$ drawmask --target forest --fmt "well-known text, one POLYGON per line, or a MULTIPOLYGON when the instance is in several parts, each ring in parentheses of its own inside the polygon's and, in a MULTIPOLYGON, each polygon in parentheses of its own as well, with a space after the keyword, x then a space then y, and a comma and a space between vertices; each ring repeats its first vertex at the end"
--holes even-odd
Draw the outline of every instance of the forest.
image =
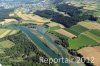
POLYGON ((54 66, 54 64, 47 64, 49 63, 46 64, 40 63, 39 57, 41 56, 42 57, 47 58, 43 52, 40 52, 34 44, 35 43, 33 43, 27 38, 25 34, 20 31, 20 32, 14 35, 5 37, 5 38, 0 39, 0 41, 9 40, 13 42, 14 43, 16 44, 13 46, 14 47, 4 49, 5 51, 4 50, 5 53, 4 54, 0 54, 0 62, 4 65, 20 66, 54 66))
POLYGON ((96 21, 98 19, 95 17, 89 12, 88 11, 84 12, 81 10, 81 8, 70 5, 65 4, 61 4, 56 7, 59 12, 57 12, 50 10, 45 10, 39 11, 39 10, 33 13, 42 17, 44 17, 50 19, 51 19, 51 21, 60 23, 61 24, 65 26, 66 27, 70 27, 76 24, 81 21, 88 20, 96 21), (63 13, 70 15, 68 16, 63 16, 65 15, 58 13, 60 12, 65 12, 63 13))

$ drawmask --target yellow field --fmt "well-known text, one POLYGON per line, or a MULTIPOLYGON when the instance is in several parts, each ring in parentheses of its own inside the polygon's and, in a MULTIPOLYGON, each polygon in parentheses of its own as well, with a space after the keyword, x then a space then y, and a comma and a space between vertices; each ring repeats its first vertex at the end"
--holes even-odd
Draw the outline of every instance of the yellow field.
POLYGON ((18 16, 22 18, 24 20, 30 20, 37 21, 33 23, 36 24, 37 24, 41 25, 47 22, 51 22, 50 21, 49 19, 44 19, 41 17, 37 15, 32 16, 34 15, 30 14, 24 14, 20 12, 18 12, 17 15, 18 16))
POLYGON ((6 29, 0 29, 0 38, 2 38, 6 36, 15 34, 20 30, 16 30, 6 29))
POLYGON ((48 23, 50 24, 46 24, 50 27, 59 26, 61 28, 66 28, 64 26, 58 23, 52 22, 48 23))
POLYGON ((97 9, 97 5, 95 4, 85 4, 85 5, 84 9, 89 10, 96 10, 97 9))
POLYGON ((11 35, 15 34, 20 31, 18 30, 13 30, 8 34, 11 35))
POLYGON ((87 47, 79 50, 78 52, 80 53, 85 57, 89 57, 91 62, 93 60, 94 64, 94 66, 100 66, 100 46, 96 46, 98 47, 87 47), (94 59, 92 59, 93 57, 94 59))
POLYGON ((38 22, 50 22, 50 20, 49 19, 45 20, 41 17, 37 15, 33 16, 29 14, 25 14, 25 16, 29 18, 38 22))
POLYGON ((64 30, 65 29, 59 29, 54 31, 56 32, 63 35, 68 37, 72 39, 73 38, 77 37, 77 36, 69 32, 64 30))
POLYGON ((6 29, 0 29, 0 35, 1 35, 6 31, 8 30, 6 29))
POLYGON ((31 19, 25 16, 25 15, 20 12, 18 12, 17 15, 18 16, 22 18, 24 20, 29 20, 31 19))
POLYGON ((17 22, 17 20, 15 19, 5 19, 5 20, 0 22, 0 24, 8 24, 12 22, 17 22))
POLYGON ((7 30, 2 34, 1 33, 0 38, 2 38, 8 35, 11 31, 12 30, 7 30))
POLYGON ((86 28, 91 29, 99 29, 100 31, 100 24, 99 23, 91 22, 79 22, 78 25, 80 25, 86 28))

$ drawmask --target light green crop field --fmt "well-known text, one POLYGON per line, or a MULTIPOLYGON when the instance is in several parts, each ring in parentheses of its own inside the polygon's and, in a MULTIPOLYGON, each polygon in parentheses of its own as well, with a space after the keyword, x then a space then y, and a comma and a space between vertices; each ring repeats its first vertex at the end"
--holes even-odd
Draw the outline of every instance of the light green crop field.
POLYGON ((100 30, 90 30, 90 32, 94 34, 99 37, 100 37, 100 30))
POLYGON ((51 27, 50 26, 49 31, 52 31, 60 29, 60 27, 58 26, 53 26, 55 27, 51 27))
POLYGON ((63 29, 75 35, 78 35, 76 31, 70 30, 69 28, 65 28, 63 29))
POLYGON ((88 31, 85 32, 81 34, 84 35, 92 39, 98 43, 100 43, 100 37, 99 37, 92 33, 88 31))
POLYGON ((83 27, 80 25, 77 25, 73 26, 69 29, 77 33, 78 36, 79 34, 88 30, 87 28, 83 27))
POLYGON ((72 39, 70 39, 68 40, 69 44, 69 48, 72 49, 77 49, 87 46, 91 46, 99 44, 94 40, 84 35, 79 35, 78 38, 72 39))
POLYGON ((34 20, 29 19, 31 20, 26 20, 24 21, 31 22, 37 22, 34 20))
POLYGON ((0 43, 0 48, 10 48, 15 45, 14 43, 8 40, 6 40, 1 42, 0 43))
POLYGON ((79 38, 71 39, 68 40, 70 48, 69 46, 69 48, 73 49, 77 49, 81 48, 85 46, 91 46, 98 45, 100 42, 100 30, 95 29, 93 30, 86 31, 82 33, 77 37, 79 38))

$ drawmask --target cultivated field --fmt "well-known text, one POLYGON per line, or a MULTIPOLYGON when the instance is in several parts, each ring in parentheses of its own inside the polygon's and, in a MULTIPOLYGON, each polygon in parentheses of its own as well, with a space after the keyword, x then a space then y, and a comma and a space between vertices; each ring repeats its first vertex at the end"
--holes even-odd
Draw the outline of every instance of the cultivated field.
POLYGON ((6 32, 4 28, 4 32, 3 32, 3 29, 1 31, 2 34, 0 35, 0 38, 2 38, 6 36, 11 32, 11 30, 8 30, 6 29, 6 32), (2 32, 3 32, 3 33, 2 32))
POLYGON ((39 25, 46 23, 46 22, 50 22, 50 20, 49 19, 45 19, 37 15, 28 14, 24 14, 20 12, 19 12, 16 14, 24 20, 29 21, 27 22, 31 21, 29 22, 34 22, 34 24, 41 24, 39 25))
POLYGON ((96 10, 97 8, 97 4, 85 4, 85 5, 84 9, 89 10, 96 10))
POLYGON ((62 29, 58 26, 52 26, 54 27, 49 27, 49 31, 54 31, 55 30, 62 29))
POLYGON ((95 35, 95 34, 92 33, 88 31, 87 31, 83 33, 80 33, 94 40, 98 43, 100 43, 100 37, 95 35))
POLYGON ((77 36, 63 29, 59 29, 54 31, 63 35, 72 39, 73 38, 77 37, 77 36))
POLYGON ((61 28, 66 28, 64 26, 58 23, 52 22, 48 23, 50 24, 46 24, 50 27, 59 26, 61 28))
POLYGON ((72 32, 73 31, 77 33, 77 35, 78 35, 83 32, 88 31, 88 29, 80 25, 76 25, 69 28, 72 32))
MULTIPOLYGON (((88 58, 94 57, 94 60, 93 61, 95 66, 100 66, 100 46, 96 46, 98 47, 87 47, 79 50, 78 52, 80 53, 85 57, 90 57, 88 58)), ((92 60, 93 59, 89 60, 92 61, 92 60)))
POLYGON ((8 30, 6 29, 0 29, 0 35, 1 35, 8 30))
POLYGON ((78 25, 80 25, 88 29, 99 29, 100 31, 100 24, 99 23, 91 22, 79 22, 78 25))
POLYGON ((22 18, 24 20, 30 20, 30 19, 20 12, 18 12, 17 15, 18 16, 22 18))
MULTIPOLYGON (((88 30, 83 32, 79 34, 77 38, 73 39, 69 39, 68 41, 70 46, 70 48, 74 49, 78 49, 83 47, 86 46, 91 46, 98 45, 100 42, 100 30, 96 29, 91 29, 93 30, 88 30)), ((79 31, 78 29, 77 31, 79 31)))
POLYGON ((69 48, 72 49, 78 49, 82 48, 86 46, 91 46, 99 44, 94 40, 84 35, 81 34, 77 37, 79 38, 72 39, 68 39, 69 44, 69 48))
POLYGON ((33 16, 29 14, 25 14, 25 16, 29 18, 38 22, 50 22, 50 20, 45 20, 41 17, 37 15, 35 15, 33 16))
POLYGON ((5 19, 5 20, 0 22, 0 24, 8 24, 13 22, 13 23, 18 21, 15 19, 5 19))
POLYGON ((20 31, 18 30, 6 29, 0 29, 0 38, 2 38, 6 36, 15 34, 20 31))
POLYGON ((88 32, 90 32, 99 37, 100 37, 100 30, 91 30, 88 32))

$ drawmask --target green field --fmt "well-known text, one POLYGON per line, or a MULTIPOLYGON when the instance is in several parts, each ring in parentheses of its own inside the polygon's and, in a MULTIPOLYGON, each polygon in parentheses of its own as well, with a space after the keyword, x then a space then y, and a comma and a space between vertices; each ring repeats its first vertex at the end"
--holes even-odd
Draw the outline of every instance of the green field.
POLYGON ((33 20, 29 19, 31 20, 24 20, 27 22, 35 22, 37 21, 33 20))
POLYGON ((78 35, 76 31, 70 30, 69 28, 65 28, 63 29, 75 35, 78 35))
POLYGON ((43 20, 48 20, 48 19, 43 17, 43 20))
POLYGON ((60 29, 60 27, 58 26, 53 26, 55 27, 51 27, 50 26, 49 31, 52 31, 60 29))
POLYGON ((77 35, 78 35, 83 32, 88 30, 88 29, 83 27, 79 25, 74 25, 76 26, 73 26, 70 28, 69 29, 77 33, 77 35))
POLYGON ((87 46, 92 46, 99 45, 100 41, 100 30, 95 30, 97 29, 93 30, 86 31, 82 33, 78 36, 79 37, 74 39, 70 39, 68 40, 70 47, 69 48, 73 49, 77 49, 87 46))
POLYGON ((100 37, 100 30, 90 30, 90 32, 94 34, 99 37, 100 37))
POLYGON ((78 38, 74 39, 70 39, 68 40, 70 48, 69 46, 69 48, 72 49, 77 49, 87 46, 97 45, 98 43, 92 39, 84 35, 79 35, 78 38))
POLYGON ((84 35, 92 39, 98 43, 100 43, 100 37, 99 37, 92 33, 88 31, 85 32, 81 34, 84 35))

